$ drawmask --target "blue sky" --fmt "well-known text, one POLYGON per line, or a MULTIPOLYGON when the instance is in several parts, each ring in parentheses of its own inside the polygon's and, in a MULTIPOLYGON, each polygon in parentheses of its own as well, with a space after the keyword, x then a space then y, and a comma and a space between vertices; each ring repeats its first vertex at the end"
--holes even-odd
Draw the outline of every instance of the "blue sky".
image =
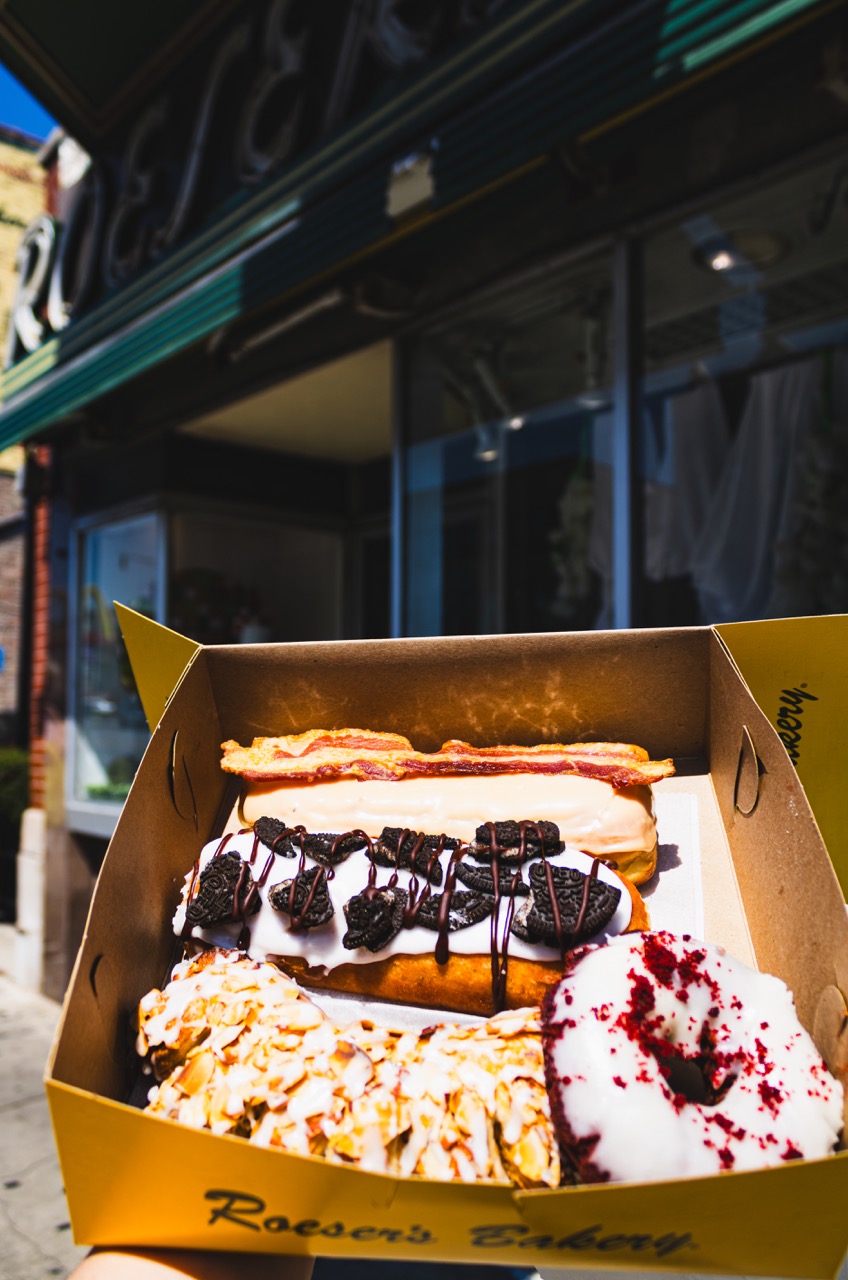
POLYGON ((45 140, 56 122, 47 112, 1 64, 0 67, 0 124, 12 127, 32 135, 41 140, 45 140))

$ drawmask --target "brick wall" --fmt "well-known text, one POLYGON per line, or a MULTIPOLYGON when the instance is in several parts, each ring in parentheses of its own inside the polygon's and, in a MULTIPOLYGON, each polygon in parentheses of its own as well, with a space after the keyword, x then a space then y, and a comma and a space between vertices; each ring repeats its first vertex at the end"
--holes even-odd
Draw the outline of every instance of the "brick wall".
MULTIPOLYGON (((30 804, 34 807, 45 807, 47 788, 46 765, 46 747, 44 735, 45 713, 45 699, 48 686, 51 591, 50 560, 50 503, 47 497, 34 500, 32 516, 32 597, 30 703, 30 804)), ((38 446, 34 451, 36 464, 48 470, 50 451, 47 446, 38 446)))
POLYGON ((22 450, 10 450, 0 456, 0 742, 14 742, 20 739, 20 726, 17 720, 20 672, 21 611, 25 553, 23 500, 16 487, 17 465, 22 457, 22 450))

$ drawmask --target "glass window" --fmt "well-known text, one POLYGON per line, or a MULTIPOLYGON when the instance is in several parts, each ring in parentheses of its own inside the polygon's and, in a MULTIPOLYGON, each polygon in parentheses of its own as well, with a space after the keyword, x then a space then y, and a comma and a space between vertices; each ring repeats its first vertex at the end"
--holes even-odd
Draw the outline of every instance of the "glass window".
POLYGON ((109 835, 150 737, 113 605, 116 600, 202 644, 254 643, 339 638, 342 624, 343 539, 336 529, 297 527, 208 504, 169 513, 164 495, 161 510, 89 526, 78 533, 79 580, 76 633, 77 656, 69 810, 73 829, 109 835))
POLYGON ((200 510, 172 515, 169 526, 169 587, 168 626, 186 636, 205 644, 256 643, 339 638, 341 631, 342 537, 336 530, 288 526, 277 521, 248 518, 222 510, 200 510))
POLYGON ((80 581, 77 620, 77 682, 72 795, 75 802, 120 802, 125 798, 150 736, 113 606, 116 600, 150 617, 158 617, 158 590, 161 579, 162 551, 159 518, 152 513, 90 529, 80 535, 80 581))
POLYGON ((645 245, 646 308, 643 467, 645 490, 646 623, 715 622, 845 611, 848 606, 848 159, 844 155, 757 186, 751 194, 708 206, 655 233, 645 245))
POLYGON ((601 616, 604 584, 595 553, 602 549, 596 528, 597 448, 609 410, 610 261, 605 253, 571 266, 545 270, 442 320, 419 337, 410 353, 408 447, 405 470, 407 529, 406 632, 413 635, 543 630, 593 627, 601 616))

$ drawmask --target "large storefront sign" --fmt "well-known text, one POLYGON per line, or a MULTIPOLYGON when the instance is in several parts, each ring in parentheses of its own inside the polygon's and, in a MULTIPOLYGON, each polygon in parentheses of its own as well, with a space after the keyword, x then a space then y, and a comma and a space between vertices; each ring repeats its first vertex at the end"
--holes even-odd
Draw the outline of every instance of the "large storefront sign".
POLYGON ((505 0, 446 0, 419 7, 398 0, 375 0, 355 7, 331 0, 310 7, 299 0, 271 0, 263 5, 245 5, 232 23, 186 61, 150 102, 94 159, 76 189, 63 225, 44 213, 25 232, 17 257, 18 284, 5 355, 6 368, 65 328, 99 300, 117 291, 207 223, 210 210, 237 203, 241 194, 260 185, 357 114, 397 92, 412 73, 499 11, 505 0))

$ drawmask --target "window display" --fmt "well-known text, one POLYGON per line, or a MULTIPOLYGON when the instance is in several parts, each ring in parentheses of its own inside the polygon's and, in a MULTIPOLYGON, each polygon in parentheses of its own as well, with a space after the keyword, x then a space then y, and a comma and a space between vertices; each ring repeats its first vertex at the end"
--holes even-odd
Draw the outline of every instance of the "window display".
POLYGON ((151 618, 161 618, 160 602, 163 554, 160 519, 154 512, 81 532, 79 548, 79 599, 77 615, 78 679, 75 713, 73 801, 119 803, 126 795, 150 736, 112 604, 116 599, 151 618))
POLYGON ((338 530, 290 526, 262 515, 208 503, 188 505, 161 494, 156 511, 90 523, 78 529, 77 662, 78 679, 74 694, 67 812, 75 830, 101 835, 110 833, 150 737, 126 654, 113 604, 116 600, 204 645, 338 638, 341 632, 343 542, 338 530))

